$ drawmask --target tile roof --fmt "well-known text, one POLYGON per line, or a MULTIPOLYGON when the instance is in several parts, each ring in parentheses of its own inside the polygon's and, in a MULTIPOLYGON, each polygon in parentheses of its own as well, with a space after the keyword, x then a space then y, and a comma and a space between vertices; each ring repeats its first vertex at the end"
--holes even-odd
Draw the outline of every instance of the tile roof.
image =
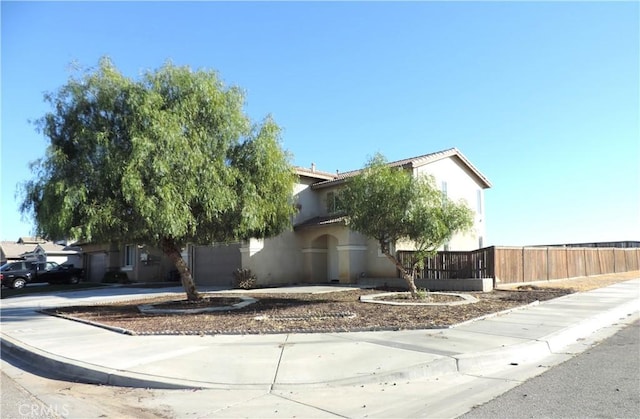
MULTIPOLYGON (((440 160, 450 157, 454 157, 459 159, 478 179, 486 188, 492 187, 490 181, 456 148, 453 148, 441 151, 391 162, 387 164, 392 167, 399 167, 416 168, 440 160)), ((316 189, 337 185, 342 183, 347 179, 360 173, 362 169, 350 171, 339 174, 332 179, 328 179, 314 184, 311 188, 316 189)))

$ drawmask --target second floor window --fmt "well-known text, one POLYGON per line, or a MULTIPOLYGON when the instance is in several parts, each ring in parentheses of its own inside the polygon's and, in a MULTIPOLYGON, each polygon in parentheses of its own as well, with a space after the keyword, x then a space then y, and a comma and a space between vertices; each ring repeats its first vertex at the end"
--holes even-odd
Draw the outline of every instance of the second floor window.
POLYGON ((333 214, 341 211, 342 210, 339 197, 335 192, 328 192, 326 198, 326 209, 328 214, 333 214))
POLYGON ((446 181, 442 181, 441 186, 441 191, 443 199, 443 203, 446 203, 448 199, 448 185, 446 181))

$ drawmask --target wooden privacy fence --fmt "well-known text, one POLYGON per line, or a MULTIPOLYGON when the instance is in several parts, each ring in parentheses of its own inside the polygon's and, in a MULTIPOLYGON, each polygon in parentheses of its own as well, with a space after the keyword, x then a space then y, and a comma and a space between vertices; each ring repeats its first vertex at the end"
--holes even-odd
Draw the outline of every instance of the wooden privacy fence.
MULTIPOLYGON (((446 251, 438 252, 435 256, 424 259, 424 268, 417 271, 417 277, 424 279, 455 279, 478 278, 488 278, 493 277, 494 267, 493 262, 494 248, 490 247, 473 251, 446 251)), ((410 270, 416 260, 414 251, 398 251, 397 254, 398 259, 405 268, 410 270)))
MULTIPOLYGON (((493 278, 495 283, 513 283, 560 279, 640 270, 640 248, 565 247, 489 247, 469 252, 438 252, 435 256, 425 259, 424 268, 418 272, 417 278, 432 279, 493 278)), ((406 251, 398 251, 398 259, 408 269, 415 260, 414 252, 406 251)))

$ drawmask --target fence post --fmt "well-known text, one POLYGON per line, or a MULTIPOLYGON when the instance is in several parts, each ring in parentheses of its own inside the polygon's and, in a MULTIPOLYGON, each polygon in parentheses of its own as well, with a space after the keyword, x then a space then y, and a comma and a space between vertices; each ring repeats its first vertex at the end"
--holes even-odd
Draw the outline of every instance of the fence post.
MULTIPOLYGON (((491 275, 491 278, 493 278, 493 288, 495 288, 498 282, 498 278, 497 274, 498 270, 496 267, 496 260, 498 256, 498 251, 496 250, 496 246, 491 246, 489 254, 487 258, 487 263, 490 263, 490 266, 487 267, 487 275, 491 275)), ((639 251, 638 256, 640 260, 640 253, 639 251)))

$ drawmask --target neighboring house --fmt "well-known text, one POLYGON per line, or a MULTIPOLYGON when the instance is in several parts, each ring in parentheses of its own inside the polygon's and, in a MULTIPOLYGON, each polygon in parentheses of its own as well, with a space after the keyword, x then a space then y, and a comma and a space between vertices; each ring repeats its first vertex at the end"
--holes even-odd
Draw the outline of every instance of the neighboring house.
MULTIPOLYGON (((336 197, 341 186, 359 171, 336 174, 318 171, 313 164, 310 169, 297 168, 298 181, 293 192, 298 212, 293 221, 293 230, 265 240, 251 239, 246 242, 212 246, 189 246, 188 261, 197 285, 231 285, 233 278, 232 273, 236 268, 250 269, 260 285, 336 282, 343 283, 356 283, 359 278, 397 278, 396 268, 381 252, 377 242, 349 229, 345 223, 345 218, 336 207, 336 197)), ((426 174, 432 175, 444 194, 451 199, 463 199, 475 213, 474 226, 469 233, 456 235, 441 250, 471 250, 483 247, 485 241, 484 190, 491 187, 490 182, 456 148, 389 163, 389 165, 410 170, 414 176, 426 174)), ((412 250, 410 243, 395 243, 395 250, 412 250)))
POLYGON ((55 262, 62 264, 74 265, 75 267, 82 268, 82 251, 79 247, 71 245, 62 245, 36 237, 20 237, 16 242, 4 241, 0 242, 1 263, 3 264, 9 261, 18 260, 33 260, 55 262))
MULTIPOLYGON (((233 243, 209 245, 188 245, 183 254, 197 285, 232 286, 233 272, 239 268, 250 269, 260 286, 303 283, 356 283, 359 278, 397 278, 396 267, 381 253, 377 242, 349 229, 345 223, 345 218, 336 207, 336 196, 343 184, 360 171, 339 174, 318 171, 314 165, 310 168, 296 168, 298 180, 292 192, 298 211, 292 220, 293 228, 273 238, 261 240, 257 239, 233 243)), ((451 199, 463 199, 475 213, 474 226, 470 233, 457 235, 445 246, 446 250, 472 250, 485 246, 484 190, 491 187, 490 182, 456 148, 389 163, 390 165, 410 170, 414 176, 428 174, 434 177, 438 188, 451 199)), ((89 281, 101 281, 107 271, 125 271, 130 280, 141 282, 165 281, 171 278, 174 266, 160 250, 132 243, 123 246, 98 244, 83 244, 84 266, 89 281)), ((412 250, 410 243, 395 243, 395 250, 412 250)))
POLYGON ((172 263, 159 249, 133 243, 120 246, 116 244, 99 244, 88 243, 83 244, 84 264, 87 280, 91 282, 101 282, 108 271, 126 272, 128 280, 139 282, 165 281, 169 280, 172 272, 175 268, 172 263))

